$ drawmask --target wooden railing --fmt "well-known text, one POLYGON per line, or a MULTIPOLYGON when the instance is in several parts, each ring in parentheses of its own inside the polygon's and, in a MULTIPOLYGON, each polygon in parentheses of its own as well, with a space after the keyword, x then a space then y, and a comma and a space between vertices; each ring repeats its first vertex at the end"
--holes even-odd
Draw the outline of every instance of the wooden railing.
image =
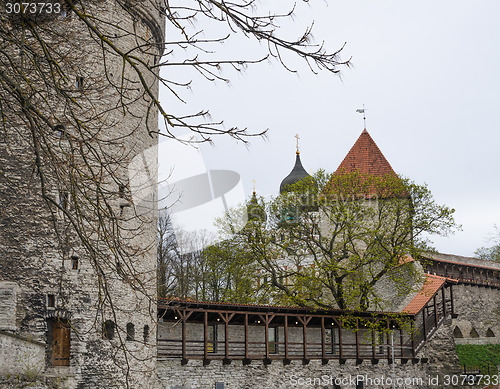
POLYGON ((342 364, 348 359, 353 359, 360 363, 365 359, 375 363, 382 359, 392 360, 397 359, 404 361, 417 358, 417 354, 432 336, 447 316, 453 314, 453 306, 451 288, 448 295, 441 289, 432 296, 424 307, 416 314, 391 315, 382 313, 375 314, 335 311, 330 312, 276 307, 222 305, 209 303, 177 302, 161 307, 161 321, 158 331, 158 358, 179 358, 186 362, 191 359, 203 360, 208 363, 212 360, 223 360, 225 364, 233 360, 241 360, 245 363, 251 360, 262 360, 266 363, 276 360, 302 360, 306 363, 312 359, 319 359, 326 363, 330 360, 337 360, 342 364))

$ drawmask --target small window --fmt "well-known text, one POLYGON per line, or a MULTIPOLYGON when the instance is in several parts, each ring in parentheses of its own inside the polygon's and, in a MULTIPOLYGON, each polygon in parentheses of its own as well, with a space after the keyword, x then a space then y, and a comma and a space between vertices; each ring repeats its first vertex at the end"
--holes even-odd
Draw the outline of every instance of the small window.
POLYGON ((66 133, 66 129, 64 125, 60 124, 53 126, 54 134, 58 137, 63 137, 66 133))
POLYGON ((133 323, 127 323, 126 329, 127 333, 126 341, 133 341, 135 337, 135 327, 133 323))
POLYGON ((143 337, 144 343, 147 343, 149 339, 149 334, 150 328, 149 330, 149 325, 145 325, 143 329, 143 337))
POLYGON ((492 332, 491 328, 488 328, 487 332, 486 333, 486 337, 495 337, 495 335, 493 331, 492 332))
POLYGON ((69 209, 68 208, 69 200, 69 193, 66 191, 59 190, 59 208, 65 210, 69 209))
POLYGON ((473 327, 470 332, 470 337, 473 338, 479 338, 479 335, 474 327, 473 327))
POLYGON ((120 207, 120 216, 123 216, 125 212, 125 209, 131 205, 127 204, 121 204, 120 207))
POLYGON ((119 185, 118 190, 119 188, 119 196, 120 198, 124 198, 125 196, 125 192, 126 188, 125 185, 119 185))
POLYGON ((76 88, 80 90, 83 90, 84 84, 84 77, 80 76, 77 76, 76 79, 76 88))
POLYGON ((268 339, 269 353, 272 354, 277 354, 278 352, 278 327, 269 327, 268 330, 268 339))
POLYGON ((222 382, 216 382, 215 385, 215 389, 223 389, 225 388, 225 384, 222 382))
POLYGON ((115 324, 112 320, 108 320, 104 323, 103 328, 103 337, 106 339, 110 340, 114 338, 115 332, 115 324))
POLYGON ((208 330, 207 335, 208 335, 207 344, 207 352, 210 353, 216 353, 217 351, 217 325, 215 324, 209 324, 207 330, 208 330))
POLYGON ((72 256, 71 258, 71 262, 72 270, 77 270, 79 265, 79 258, 76 256, 72 256))
POLYGON ((50 308, 55 308, 55 304, 56 298, 55 300, 55 295, 51 294, 48 294, 47 297, 47 307, 50 308))

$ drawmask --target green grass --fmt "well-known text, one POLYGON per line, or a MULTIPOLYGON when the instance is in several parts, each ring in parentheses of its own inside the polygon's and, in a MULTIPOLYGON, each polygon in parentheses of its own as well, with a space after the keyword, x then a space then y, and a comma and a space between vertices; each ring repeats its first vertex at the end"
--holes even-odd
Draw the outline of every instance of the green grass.
POLYGON ((476 367, 485 368, 489 365, 497 366, 500 365, 500 345, 457 345, 456 349, 461 365, 465 365, 471 367, 476 367))

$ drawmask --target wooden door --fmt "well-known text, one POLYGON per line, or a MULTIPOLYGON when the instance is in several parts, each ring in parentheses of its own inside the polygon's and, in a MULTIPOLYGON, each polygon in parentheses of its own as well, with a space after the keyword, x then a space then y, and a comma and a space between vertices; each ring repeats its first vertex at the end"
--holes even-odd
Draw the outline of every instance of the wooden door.
POLYGON ((69 366, 70 354, 70 337, 71 331, 69 323, 65 323, 60 321, 54 321, 52 329, 53 329, 52 356, 52 366, 69 366))

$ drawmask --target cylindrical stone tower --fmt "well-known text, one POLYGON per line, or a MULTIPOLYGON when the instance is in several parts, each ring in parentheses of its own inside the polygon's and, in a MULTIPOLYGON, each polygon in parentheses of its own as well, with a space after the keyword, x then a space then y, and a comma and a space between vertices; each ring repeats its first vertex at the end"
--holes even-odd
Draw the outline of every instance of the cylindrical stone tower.
POLYGON ((25 354, 39 375, 58 382, 61 387, 88 388, 153 388, 156 381, 156 171, 158 67, 164 40, 164 16, 157 0, 50 0, 51 10, 32 14, 1 6, 2 38, 0 54, 0 112, 2 119, 0 136, 0 334, 19 343, 6 358, 13 359, 0 372, 0 376, 12 373, 26 374, 32 370, 15 363, 25 354))

